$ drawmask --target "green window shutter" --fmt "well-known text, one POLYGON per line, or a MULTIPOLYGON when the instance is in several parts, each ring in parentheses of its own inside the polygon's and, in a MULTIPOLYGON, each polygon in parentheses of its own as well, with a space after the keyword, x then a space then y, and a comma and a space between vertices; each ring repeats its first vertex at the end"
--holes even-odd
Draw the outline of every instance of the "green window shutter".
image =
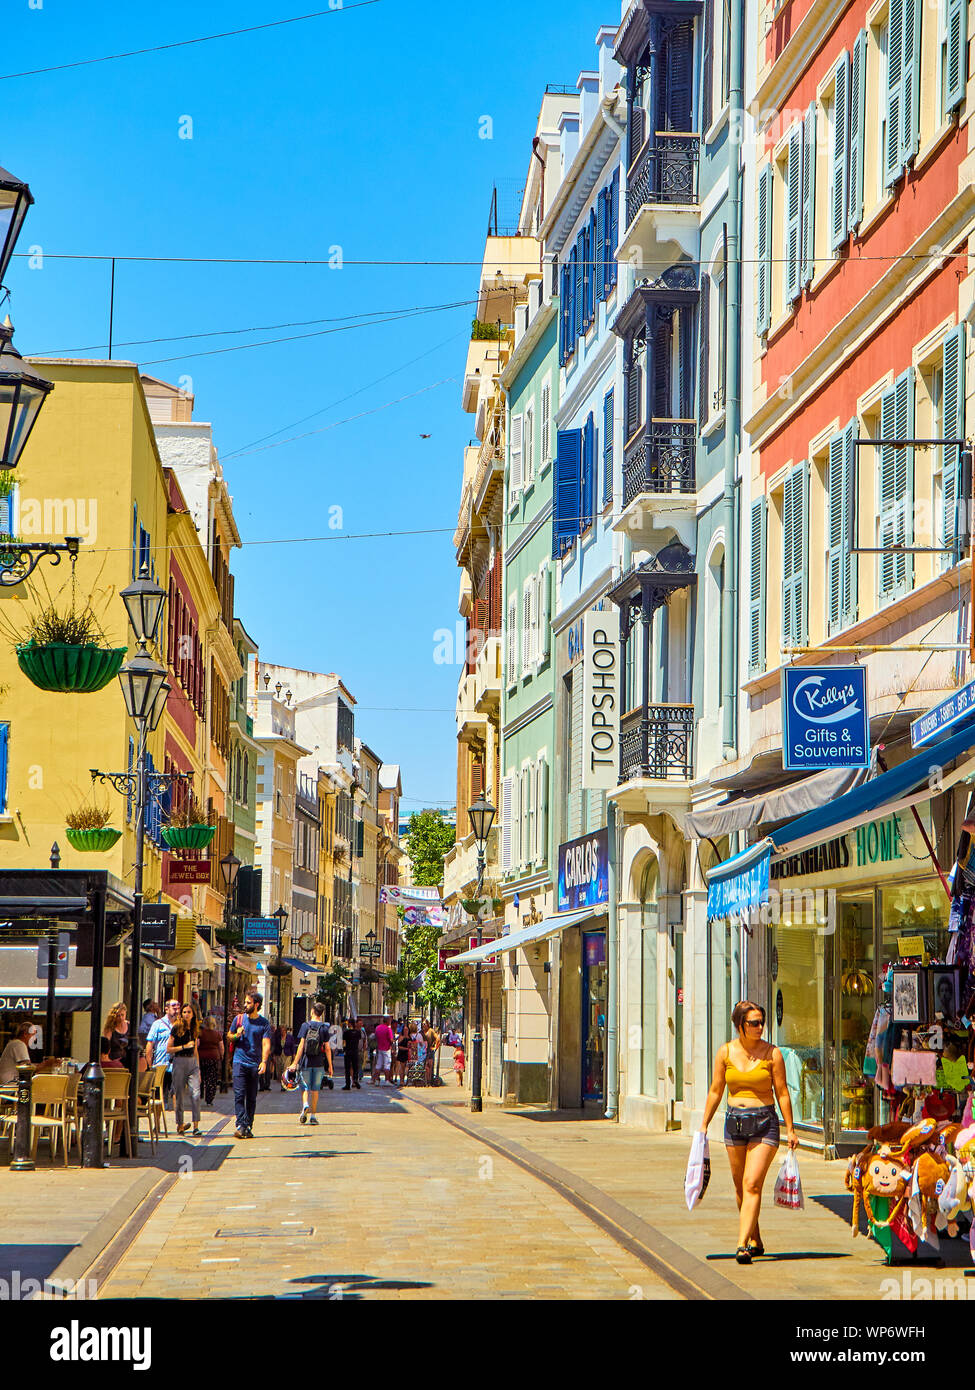
POLYGON ((964 99, 967 77, 967 20, 968 0, 946 0, 944 17, 945 33, 945 70, 943 75, 944 91, 944 115, 950 114, 964 99))
POLYGON ((845 504, 844 527, 844 544, 845 560, 843 572, 842 601, 845 626, 855 622, 858 614, 858 555, 853 551, 857 543, 857 464, 858 452, 856 444, 859 433, 857 419, 853 418, 844 430, 844 486, 845 504))
POLYGON ((788 145, 787 166, 785 241, 786 271, 786 298, 791 303, 798 299, 801 289, 800 281, 801 257, 801 189, 803 128, 798 124, 790 134, 788 145))
POLYGON ((761 497, 752 502, 750 520, 749 624, 749 675, 764 670, 766 655, 766 574, 767 498, 761 497))
POLYGON ((807 287, 814 277, 815 235, 815 198, 817 131, 817 109, 815 101, 810 104, 804 121, 802 175, 802 284, 807 287))
POLYGON ((845 50, 841 55, 836 67, 834 95, 834 116, 830 155, 830 181, 829 198, 830 244, 832 251, 837 251, 845 242, 847 234, 848 179, 850 134, 850 104, 849 97, 850 75, 850 56, 845 50))
POLYGON ((856 556, 853 552, 855 515, 856 446, 857 428, 855 419, 830 440, 828 463, 828 536, 827 597, 828 627, 831 634, 849 625, 856 618, 856 556))
MULTIPOLYGON (((965 424, 965 373, 966 339, 965 328, 962 323, 945 340, 942 351, 943 387, 942 436, 946 439, 963 440, 965 424)), ((943 544, 948 547, 955 543, 957 536, 957 505, 960 477, 960 448, 947 445, 942 448, 943 530, 943 544)))
POLYGON ((863 216, 864 188, 864 150, 865 146, 866 102, 867 31, 861 30, 854 44, 850 73, 849 99, 850 117, 848 225, 851 232, 859 226, 863 216))
POLYGON ((783 504, 783 646, 790 647, 806 645, 807 638, 808 469, 808 464, 804 461, 791 470, 785 481, 783 504))
POLYGON ((900 157, 902 113, 904 0, 890 0, 888 14, 886 106, 887 129, 884 156, 885 184, 888 188, 895 183, 903 171, 903 163, 900 157))
POLYGON ((758 181, 757 276, 757 330, 760 335, 768 333, 771 323, 771 281, 773 172, 771 164, 766 164, 761 170, 758 181))
MULTIPOLYGON (((910 512, 913 489, 913 448, 882 447, 880 451, 879 506, 880 547, 911 545, 913 535, 910 512)), ((893 387, 881 399, 881 438, 898 441, 914 437, 914 406, 913 371, 909 369, 896 380, 893 387)), ((885 599, 909 589, 913 576, 912 558, 902 552, 887 549, 880 557, 880 599, 885 599)))
POLYGON ((903 166, 912 160, 919 147, 920 117, 921 49, 921 16, 923 0, 903 0, 904 18, 903 42, 901 58, 902 68, 901 131, 900 137, 899 160, 903 166))

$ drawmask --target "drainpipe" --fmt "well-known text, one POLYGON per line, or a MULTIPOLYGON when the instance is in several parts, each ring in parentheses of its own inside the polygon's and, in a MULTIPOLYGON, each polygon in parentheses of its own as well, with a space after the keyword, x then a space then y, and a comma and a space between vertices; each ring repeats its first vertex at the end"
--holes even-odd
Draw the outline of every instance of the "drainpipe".
MULTIPOLYGON (((726 759, 734 758, 737 729, 737 665, 735 647, 738 594, 738 570, 736 508, 736 478, 741 409, 741 338, 736 332, 727 336, 734 351, 726 352, 727 374, 725 436, 725 468, 722 513, 725 536, 725 568, 721 615, 722 649, 721 687, 723 752, 726 759)), ((729 182, 727 202, 727 247, 725 271, 728 290, 726 324, 737 325, 741 322, 741 277, 740 254, 741 190, 740 144, 730 138, 729 182)), ((742 0, 733 0, 730 24, 730 137, 738 128, 738 113, 743 113, 743 35, 744 17, 742 0)))
POLYGON ((608 872, 607 1009, 606 1050, 606 1118, 616 1120, 618 1113, 619 1077, 618 1054, 618 967, 619 959, 616 821, 617 809, 614 800, 609 800, 607 805, 608 872))

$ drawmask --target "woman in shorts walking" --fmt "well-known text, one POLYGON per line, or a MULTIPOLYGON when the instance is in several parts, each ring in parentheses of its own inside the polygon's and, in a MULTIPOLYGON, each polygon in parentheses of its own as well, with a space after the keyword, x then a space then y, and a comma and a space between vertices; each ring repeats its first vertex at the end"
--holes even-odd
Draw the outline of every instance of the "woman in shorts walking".
POLYGON ((765 1254, 759 1223, 763 1186, 779 1143, 779 1122, 775 1107, 776 1098, 785 1121, 787 1141, 792 1150, 798 1146, 783 1059, 778 1048, 763 1040, 765 1009, 747 1000, 735 1005, 731 1020, 738 1037, 720 1047, 715 1060, 712 1083, 706 1101, 701 1129, 704 1134, 720 1103, 727 1085, 728 1097, 724 1135, 740 1214, 737 1258, 738 1264, 750 1264, 753 1256, 765 1254))

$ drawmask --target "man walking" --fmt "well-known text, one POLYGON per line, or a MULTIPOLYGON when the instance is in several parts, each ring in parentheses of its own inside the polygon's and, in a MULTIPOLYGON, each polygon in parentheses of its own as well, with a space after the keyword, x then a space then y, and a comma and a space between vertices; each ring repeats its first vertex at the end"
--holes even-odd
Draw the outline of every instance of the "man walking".
POLYGON ((302 1108, 299 1117, 300 1124, 318 1125, 317 1113, 319 1094, 326 1067, 330 1078, 333 1074, 333 1064, 328 1036, 328 1028, 324 1020, 324 1005, 315 1001, 312 1005, 312 1017, 301 1025, 293 1067, 298 1070, 299 1082, 303 1093, 302 1108))
POLYGON ((146 1063, 148 1069, 165 1064, 167 1069, 164 1078, 163 1095, 164 1104, 172 1088, 172 1071, 173 1059, 167 1048, 170 1035, 180 1012, 180 1002, 171 998, 166 1004, 164 1014, 153 1023, 147 1034, 145 1048, 146 1063))
POLYGON ((345 1020, 345 1026, 343 1032, 343 1046, 345 1081, 343 1089, 348 1091, 354 1086, 359 1089, 361 1034, 358 1023, 350 1017, 345 1020))
POLYGON ((236 1122, 235 1138, 254 1138, 252 1128, 256 1107, 259 1078, 266 1074, 271 1050, 271 1023, 259 1012, 263 999, 259 992, 253 991, 245 994, 243 1014, 234 1019, 234 1027, 228 1034, 228 1039, 234 1042, 233 1065, 233 1082, 236 1122))
POLYGON ((391 1082, 393 1031, 388 1017, 383 1017, 375 1030, 376 1051, 372 1071, 372 1085, 378 1085, 382 1076, 385 1075, 387 1083, 391 1082))

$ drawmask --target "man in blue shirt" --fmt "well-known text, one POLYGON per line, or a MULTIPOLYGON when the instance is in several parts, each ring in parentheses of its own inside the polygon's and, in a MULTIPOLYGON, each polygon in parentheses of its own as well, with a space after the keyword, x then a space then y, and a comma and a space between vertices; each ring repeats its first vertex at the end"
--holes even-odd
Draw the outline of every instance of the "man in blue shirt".
POLYGON ((253 1138, 252 1128, 256 1105, 259 1077, 265 1073, 270 1056, 272 1031, 270 1021, 260 1013, 262 995, 256 991, 245 994, 243 1014, 237 1016, 227 1038, 234 1043, 233 1064, 233 1081, 236 1121, 235 1138, 253 1138))
POLYGON ((146 1036, 145 1053, 148 1069, 165 1064, 167 1069, 165 1073, 163 1095, 165 1100, 171 1090, 172 1082, 172 1056, 168 1053, 167 1046, 172 1029, 180 1012, 180 1002, 171 998, 166 1005, 164 1014, 153 1023, 146 1036))

